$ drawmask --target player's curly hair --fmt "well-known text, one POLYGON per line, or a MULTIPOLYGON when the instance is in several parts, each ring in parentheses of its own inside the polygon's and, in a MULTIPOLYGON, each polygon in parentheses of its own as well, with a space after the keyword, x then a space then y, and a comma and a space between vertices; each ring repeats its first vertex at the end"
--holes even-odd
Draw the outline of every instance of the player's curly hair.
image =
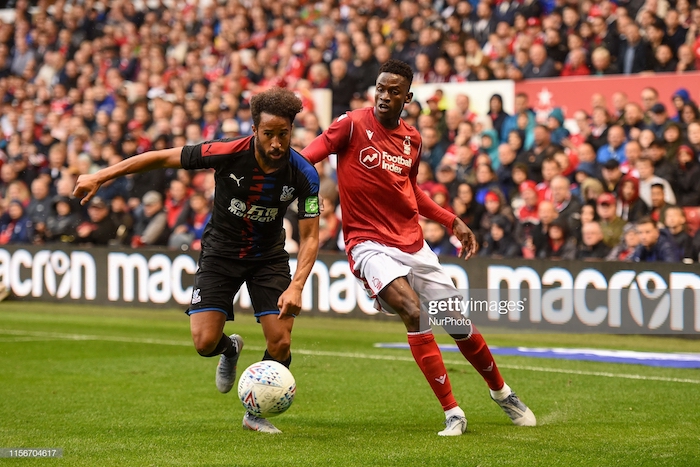
POLYGON ((296 116, 303 108, 301 100, 290 90, 278 87, 274 87, 252 97, 250 104, 253 122, 256 127, 260 124, 261 114, 264 113, 289 119, 292 124, 296 116))
POLYGON ((410 88, 413 78, 413 72, 411 68, 407 63, 400 60, 394 59, 390 59, 383 64, 382 64, 379 70, 379 74, 384 73, 384 72, 398 75, 403 77, 407 79, 410 88))

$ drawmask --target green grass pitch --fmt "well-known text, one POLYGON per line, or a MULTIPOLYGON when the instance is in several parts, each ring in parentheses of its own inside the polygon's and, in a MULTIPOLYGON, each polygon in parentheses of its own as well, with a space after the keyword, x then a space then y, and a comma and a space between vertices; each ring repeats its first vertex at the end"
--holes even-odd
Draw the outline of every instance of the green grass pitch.
MULTIPOLYGON (((298 385, 296 400, 290 410, 273 421, 285 433, 275 436, 241 430, 242 407, 235 393, 219 395, 213 382, 217 360, 200 358, 191 346, 187 317, 180 311, 7 302, 0 303, 0 447, 51 447, 65 450, 61 459, 0 459, 0 465, 103 466, 448 466, 700 466, 700 371, 515 357, 496 357, 506 380, 535 412, 540 426, 533 428, 516 428, 489 397, 481 377, 457 354, 444 354, 455 394, 469 419, 469 433, 457 438, 438 438, 444 416, 408 351, 373 349, 374 342, 403 342, 406 336, 400 322, 377 322, 301 317, 295 323, 292 370, 298 385)), ((700 341, 633 336, 485 335, 492 345, 567 346, 666 351, 700 352, 700 341)), ((262 357, 264 343, 261 331, 251 316, 242 315, 225 330, 242 334, 246 343, 238 371, 262 357)))

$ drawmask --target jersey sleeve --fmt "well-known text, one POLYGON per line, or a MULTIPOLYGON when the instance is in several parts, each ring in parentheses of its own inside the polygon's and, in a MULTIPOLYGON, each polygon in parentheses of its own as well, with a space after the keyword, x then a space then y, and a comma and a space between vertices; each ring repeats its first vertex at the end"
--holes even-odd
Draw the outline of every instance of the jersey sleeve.
POLYGON ((220 164, 227 160, 232 154, 245 149, 250 145, 248 138, 243 139, 227 139, 208 141, 194 145, 187 145, 183 147, 181 155, 181 163, 182 167, 189 170, 215 168, 220 164))
POLYGON ((340 154, 347 146, 352 133, 353 123, 348 113, 345 113, 337 118, 322 134, 317 137, 302 151, 302 155, 313 164, 320 162, 331 154, 340 154))
POLYGON ((299 188, 298 195, 298 219, 304 219, 318 217, 320 214, 320 208, 319 191, 320 181, 318 173, 311 164, 306 163, 299 172, 298 177, 298 184, 299 188))

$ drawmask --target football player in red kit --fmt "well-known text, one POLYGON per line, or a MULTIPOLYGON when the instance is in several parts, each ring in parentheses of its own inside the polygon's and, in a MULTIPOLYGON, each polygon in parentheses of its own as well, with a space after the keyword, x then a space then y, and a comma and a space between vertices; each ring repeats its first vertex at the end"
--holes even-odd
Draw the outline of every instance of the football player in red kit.
MULTIPOLYGON (((461 256, 467 259, 476 252, 477 246, 473 233, 458 217, 438 206, 416 186, 416 178, 421 149, 420 133, 400 118, 404 105, 411 102, 413 95, 410 91, 413 75, 411 68, 404 62, 391 59, 381 66, 377 80, 374 107, 347 112, 339 117, 301 153, 314 164, 335 153, 338 157, 338 183, 343 215, 343 232, 350 265, 369 293, 385 311, 397 313, 405 324, 412 354, 442 406, 446 419, 446 428, 437 434, 444 436, 459 436, 467 430, 467 419, 454 397, 441 354, 431 329, 421 317, 421 305, 434 298, 437 290, 441 300, 460 296, 459 292, 424 240, 419 222, 419 215, 432 219, 451 229, 462 245, 461 256)), ((491 397, 518 426, 535 426, 535 416, 504 381, 485 341, 475 328, 469 324, 455 332, 450 332, 462 354, 484 378, 490 390, 491 397)))

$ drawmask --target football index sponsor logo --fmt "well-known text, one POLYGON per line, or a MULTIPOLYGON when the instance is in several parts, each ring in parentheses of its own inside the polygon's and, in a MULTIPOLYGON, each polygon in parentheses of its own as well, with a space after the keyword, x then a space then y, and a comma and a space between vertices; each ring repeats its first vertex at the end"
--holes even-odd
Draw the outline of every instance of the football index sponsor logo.
POLYGON ((404 157, 400 155, 396 156, 390 154, 385 151, 381 151, 381 152, 372 146, 368 146, 360 151, 359 156, 360 163, 368 169, 373 169, 381 166, 382 169, 399 174, 403 174, 403 169, 405 168, 409 169, 412 165, 412 159, 404 157))
POLYGON ((251 203, 250 207, 243 201, 232 197, 228 210, 233 214, 239 217, 259 222, 271 222, 275 220, 278 214, 278 208, 274 207, 259 206, 251 203))

